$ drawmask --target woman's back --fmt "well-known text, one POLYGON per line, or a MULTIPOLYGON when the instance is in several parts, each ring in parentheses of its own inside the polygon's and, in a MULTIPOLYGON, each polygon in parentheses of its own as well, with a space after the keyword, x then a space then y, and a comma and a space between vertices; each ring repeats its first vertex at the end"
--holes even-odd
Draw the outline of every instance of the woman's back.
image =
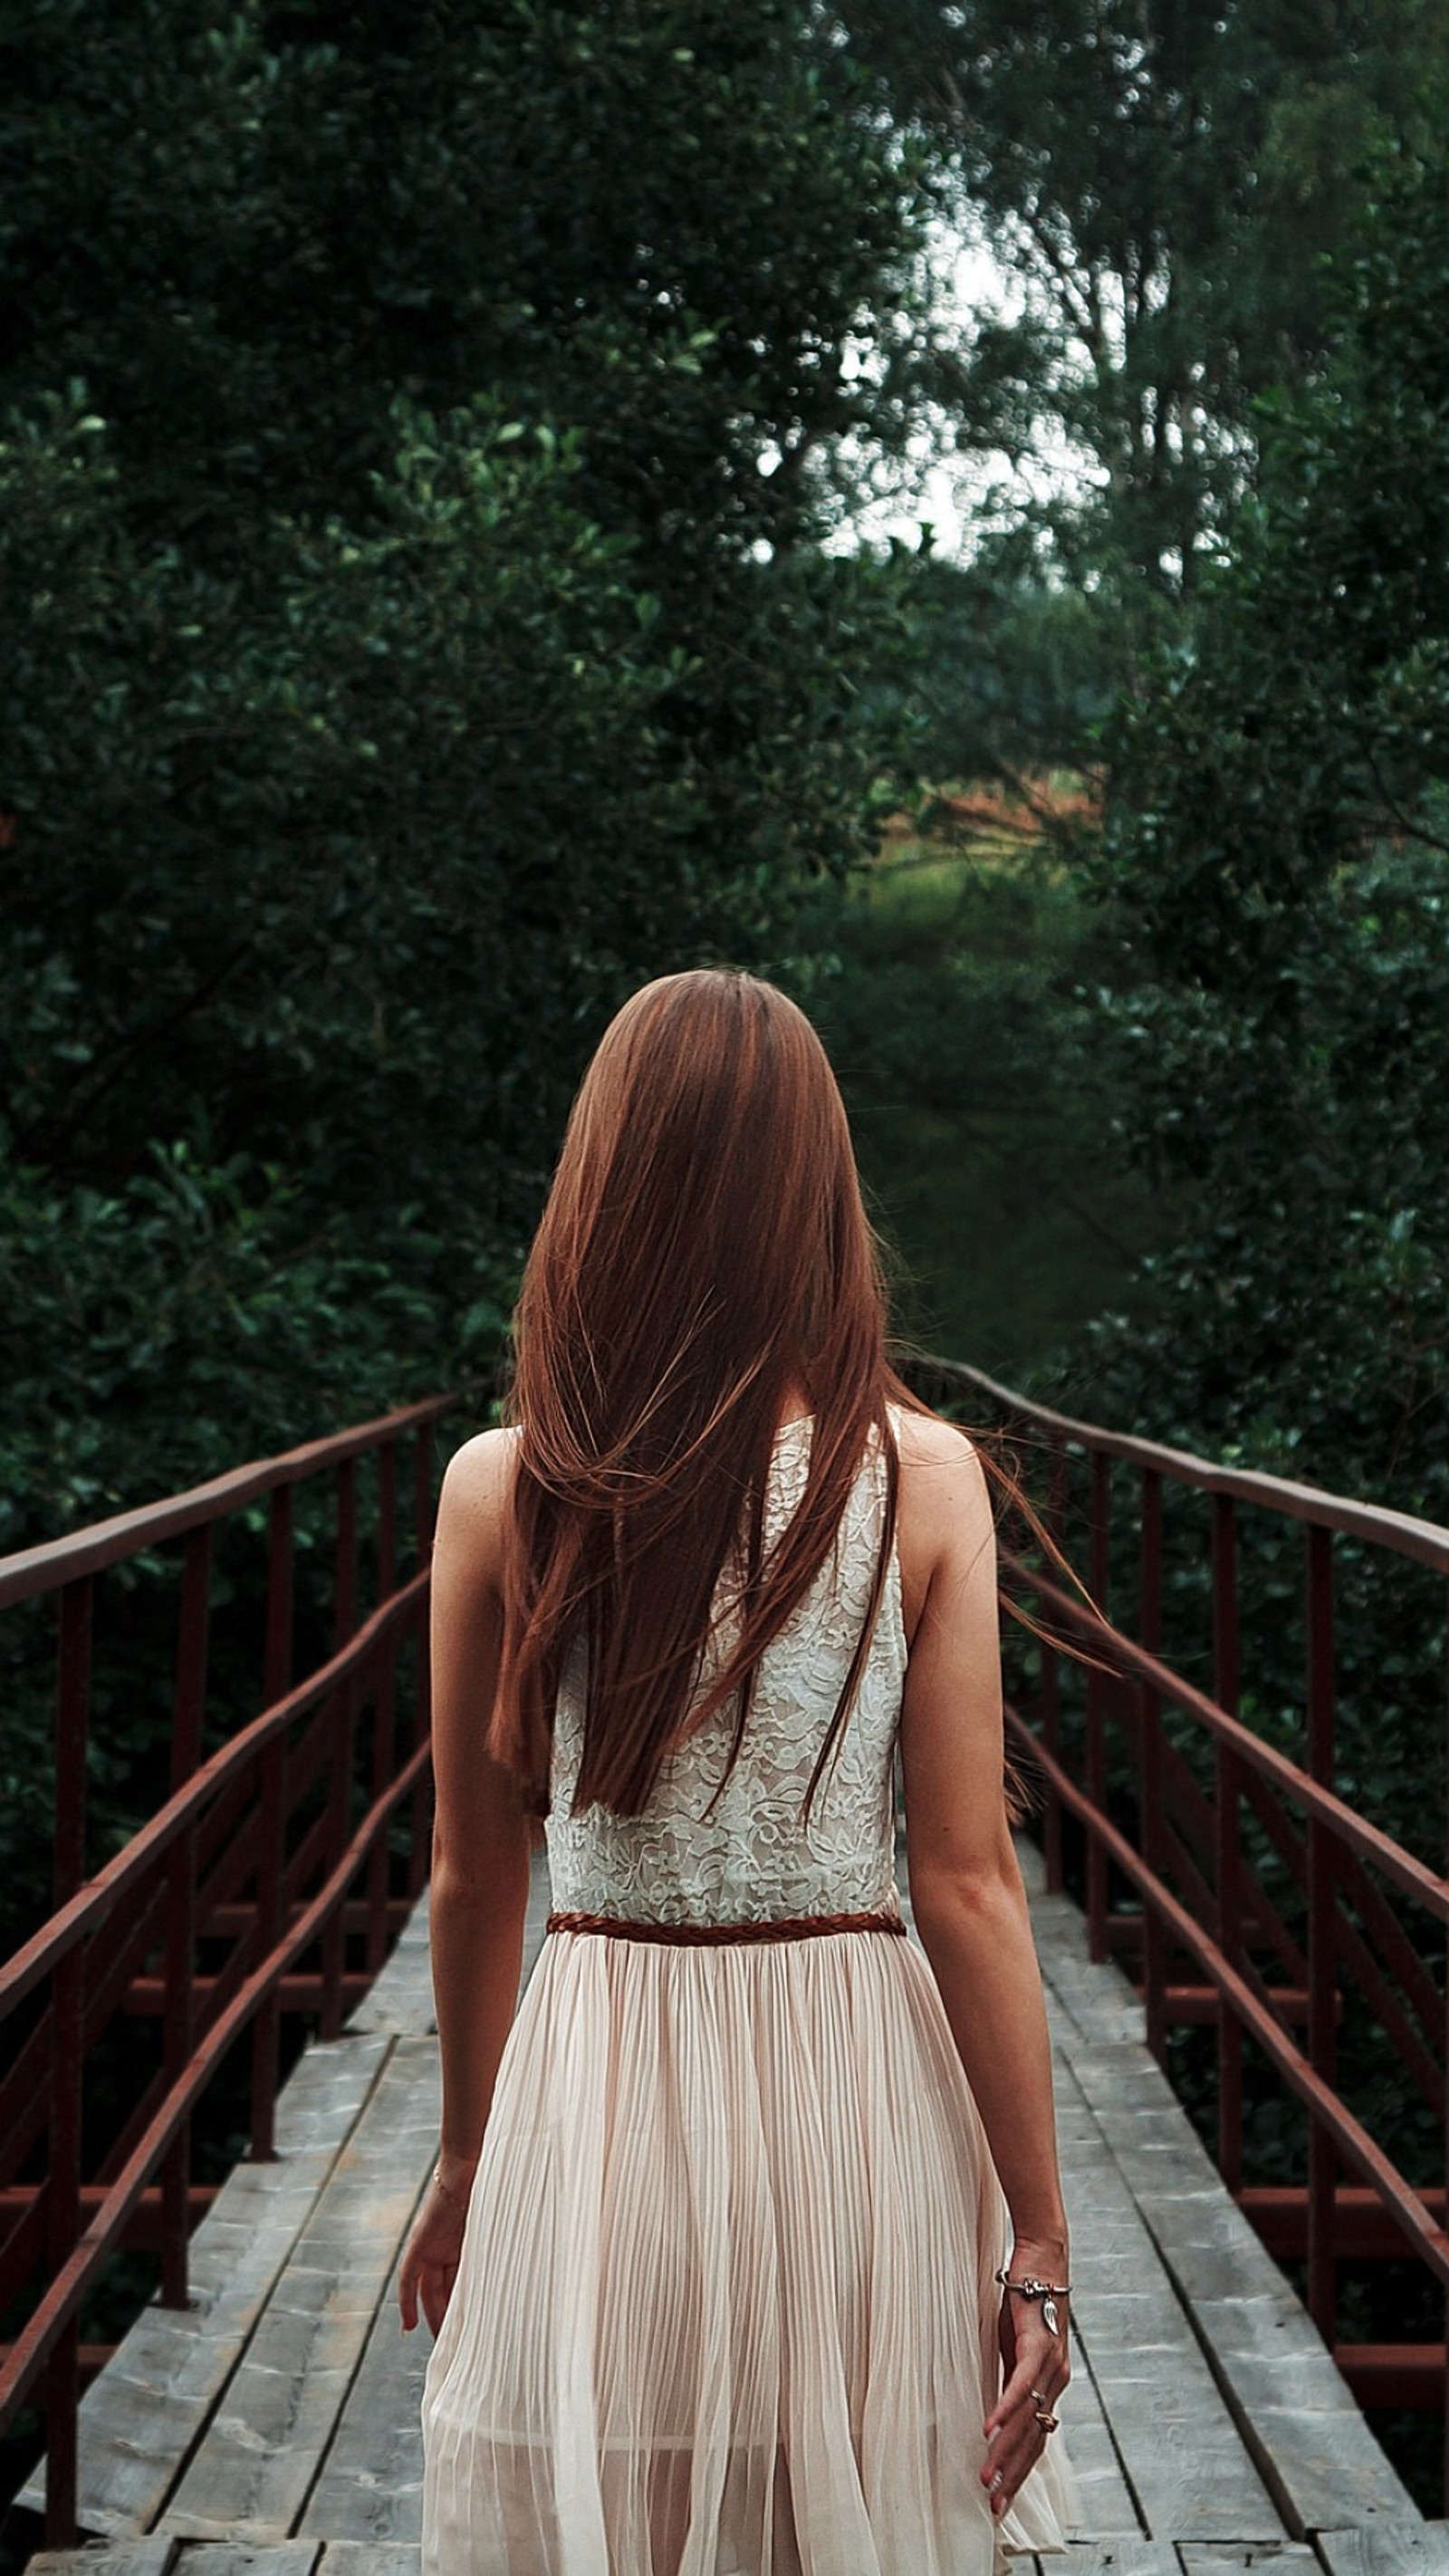
MULTIPOLYGON (((721 1788, 737 1712, 726 1702, 664 1762, 644 1812, 626 1817, 600 1805, 569 1815, 583 1745, 585 1654, 580 1640, 566 1667, 556 1715, 547 1838, 554 1907, 562 1911, 681 1924, 713 1924, 885 1910, 896 1906, 893 1779, 906 1655, 899 1566, 893 1549, 870 1646, 842 1734, 802 1826, 805 1795, 868 1613, 887 1509, 887 1465, 881 1442, 873 1438, 861 1463, 830 1553, 807 1594, 760 1660, 741 1754, 721 1788)), ((766 1552, 777 1542, 804 1492, 813 1429, 808 1415, 783 1424, 776 1440, 765 1499, 763 1541, 766 1552)))
POLYGON ((1005 1806, 992 1521, 978 1462, 957 1431, 923 1419, 887 1360, 883 1288, 837 1085, 798 1007, 757 979, 703 969, 650 984, 610 1024, 582 1084, 518 1301, 511 1432, 467 1443, 445 1478, 433 1569, 434 1977, 444 2069, 442 2157, 402 2270, 403 2317, 420 2281, 437 2337, 425 2382, 422 2576, 1003 2576, 1009 2550, 1061 2551, 1075 2491, 1049 2402, 1069 2377, 1063 2330, 1035 2276, 999 2288, 1008 2250, 1064 2298, 1065 2227, 1052 2148, 1048 2034, 1005 1806), (553 1904, 539 1961, 515 2011, 533 1816, 545 1812, 553 1904), (896 1756, 910 1828, 913 1941, 895 1887, 896 1756), (1015 2188, 1010 2205, 973 2086, 980 2085, 1015 2188), (959 2038, 932 1968, 946 1964, 959 2038))

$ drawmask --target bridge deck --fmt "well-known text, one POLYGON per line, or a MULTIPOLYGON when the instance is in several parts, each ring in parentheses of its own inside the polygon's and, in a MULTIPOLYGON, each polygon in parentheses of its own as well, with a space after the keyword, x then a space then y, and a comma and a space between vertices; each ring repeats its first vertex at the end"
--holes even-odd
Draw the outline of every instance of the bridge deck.
MULTIPOLYGON (((237 2168, 193 2239, 193 2308, 146 2310, 83 2402, 80 2438, 81 2520, 99 2538, 80 2551, 35 2554, 28 2576, 416 2576, 420 2515, 419 2401, 428 2335, 400 2336, 395 2307, 396 2262, 436 2146, 437 2090, 424 1899, 365 2005, 339 2040, 307 2049, 279 2103, 277 2162, 237 2168)), ((1044 1893, 1036 1853, 1023 1847, 1052 2027, 1063 2174, 1073 2236, 1074 2373, 1061 2413, 1082 2489, 1086 2521, 1070 2559, 1087 2576, 1226 2576, 1268 2557, 1299 2576, 1449 2576, 1446 2524, 1422 2518, 1373 2437, 1305 2312, 1231 2199, 1143 2042, 1141 2007, 1118 1968, 1088 1962, 1082 1918, 1069 1899, 1044 1893)), ((542 1940, 548 1884, 540 1863, 529 1917, 525 1976, 542 1940)), ((20 2500, 34 2510, 44 2501, 39 2479, 20 2500)))

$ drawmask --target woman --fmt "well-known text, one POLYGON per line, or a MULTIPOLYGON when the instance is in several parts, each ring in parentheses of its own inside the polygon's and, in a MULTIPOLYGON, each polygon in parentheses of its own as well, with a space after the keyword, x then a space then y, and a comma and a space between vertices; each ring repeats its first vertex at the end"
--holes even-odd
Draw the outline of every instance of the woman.
POLYGON ((400 2274, 403 2327, 422 2309, 435 2336, 424 2392, 424 2576, 990 2576, 1012 2549, 1060 2550, 1078 2504, 1054 2409, 1067 2380, 1068 2237, 1056 2158, 1046 2019, 1005 1791, 994 1538, 987 1486, 973 1445, 910 1398, 885 1361, 883 1297, 839 1092, 814 1030, 782 993, 750 976, 701 970, 638 991, 609 1028, 583 1082, 518 1304, 512 1427, 472 1439, 450 1463, 439 1507, 432 1604, 436 1823, 430 1924, 443 2073, 442 2151, 400 2274), (533 1815, 545 1815, 555 1913, 515 2018, 533 1815), (905 1937, 894 1872, 894 1777, 899 1757, 918 1948, 905 1937))

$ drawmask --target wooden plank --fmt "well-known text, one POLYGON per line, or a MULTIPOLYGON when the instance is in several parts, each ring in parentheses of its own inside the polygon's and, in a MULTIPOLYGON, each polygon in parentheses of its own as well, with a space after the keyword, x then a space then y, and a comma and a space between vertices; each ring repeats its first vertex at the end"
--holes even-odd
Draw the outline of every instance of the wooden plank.
POLYGON ((394 2038, 382 2075, 316 2203, 216 2413, 167 2510, 167 2527, 189 2537, 279 2541, 293 2532, 351 2386, 401 2241, 436 2153, 440 2105, 437 2045, 423 2037, 394 2038))
POLYGON ((1155 2540, 1284 2540, 1284 2523, 1231 2416, 1111 2150, 1077 2084, 1077 2061, 1057 2066, 1059 2144, 1073 2249, 1074 2321, 1132 2495, 1146 2532, 1155 2540))
POLYGON ((165 2534, 145 2537, 103 2541, 70 2549, 36 2552, 29 2561, 25 2576, 167 2576, 176 2554, 177 2542, 165 2534))
MULTIPOLYGON (((1110 2540, 1142 2539, 1142 2525, 1080 2336, 1073 2327, 1071 2334, 1072 2377, 1058 2402, 1062 2440, 1078 2483, 1082 2507, 1080 2536, 1094 2544, 1110 2540)), ((1049 2568, 1061 2565, 1054 2553, 1046 2562, 1049 2568)))
POLYGON ((1085 1928, 1079 1915, 1074 1924, 1045 1912, 1049 1901, 1041 1898, 1033 1908, 1033 1928, 1045 1989, 1081 2039, 1091 2046, 1131 2043, 1145 2044, 1145 2015, 1142 2003, 1115 1962, 1092 1963, 1085 1955, 1085 1928))
POLYGON ((1373 2434, 1314 2325, 1248 2220, 1234 2203, 1196 2132, 1147 2049, 1123 2046, 1085 2052, 1074 2070, 1245 2439, 1295 2536, 1386 2521, 1414 2524, 1418 2509, 1373 2434))
POLYGON ((546 1917, 552 1906, 551 1884, 546 1849, 540 1848, 533 1856, 530 1890, 526 1917, 519 1993, 521 1998, 537 1961, 546 1933, 546 1917))
POLYGON ((1085 1922, 1071 1901, 1041 1897, 1032 1906, 1056 2061, 1068 2062, 1139 2210, 1233 2416, 1291 2533, 1298 2534, 1389 2519, 1412 2525, 1416 2510, 1291 2287, 1231 2198, 1196 2131, 1145 2043, 1143 2006, 1117 1963, 1089 1960, 1085 1922))
POLYGON ((1245 2576, 1245 2571, 1258 2570, 1261 2576, 1321 2576, 1321 2564, 1312 2546, 1305 2542, 1293 2541, 1277 2544, 1182 2543, 1178 2548, 1185 2576, 1245 2576))
POLYGON ((1072 2543, 1066 2556, 1056 2553, 1036 2555, 1021 2565, 1031 2564, 1040 2576, 1181 2576, 1180 2563, 1170 2543, 1140 2535, 1072 2543))
POLYGON ((419 2546, 396 2543, 373 2545, 342 2539, 326 2543, 317 2576, 419 2576, 419 2546))
MULTIPOLYGON (((304 2531, 374 2549, 381 2545, 419 2545, 421 2534, 422 2449, 420 2408, 431 2339, 424 2324, 411 2336, 402 2336, 397 2311, 398 2263, 394 2264, 358 2370, 300 2522, 304 2531)), ((535 1867, 525 1934, 522 1983, 525 1987, 539 1957, 550 1898, 547 1868, 535 1867)))
MULTIPOLYGON (((367 2097, 399 2028, 426 2029, 432 2010, 425 1893, 392 1955, 398 1966, 372 2029, 307 2049, 278 2100, 278 2160, 235 2168, 191 2243, 192 2305, 183 2312, 148 2306, 83 2401, 80 2420, 79 2517, 85 2529, 115 2535, 143 2532, 160 2518, 169 2491, 234 2369, 367 2097)), ((523 1983, 537 1960, 550 1900, 546 1860, 536 1865, 525 1935, 523 1983)), ((35 2512, 44 2511, 43 2461, 17 2501, 35 2512)))
POLYGON ((435 2028, 429 1949, 428 1889, 424 1887, 382 1968, 368 1992, 348 2017, 346 2028, 349 2032, 381 2032, 397 2035, 423 2035, 435 2028))
POLYGON ((369 2551, 385 2546, 418 2548, 421 2539, 423 2459, 420 2413, 425 2372, 433 2341, 423 2321, 411 2336, 402 2334, 397 2308, 398 2259, 391 2272, 364 2354, 301 2518, 301 2529, 332 2543, 346 2541, 369 2551))
MULTIPOLYGON (((307 2055, 279 2105, 282 2164, 237 2169, 192 2244, 205 2303, 187 2314, 150 2309, 82 2406, 84 2480, 86 2419, 110 2422, 114 2462, 93 2485, 91 2527, 122 2533, 156 2517, 180 2459, 192 2453, 153 2562, 106 2561, 96 2550, 49 2554, 55 2576, 416 2576, 421 2510, 420 2404, 427 2340, 397 2331, 395 2264, 437 2144, 437 2073, 423 1901, 377 1988, 377 2025, 307 2055), (140 2350, 145 2366, 129 2389, 121 2365, 140 2350)), ((1059 2134, 1075 2264, 1073 2378, 1063 2401, 1064 2438, 1082 2490, 1085 2534, 1070 2549, 1073 2576, 1240 2576, 1264 2559, 1308 2560, 1288 2534, 1315 2531, 1326 2576, 1449 2576, 1443 2529, 1418 2518, 1289 2287, 1224 2189, 1182 2109, 1138 2038, 1142 2010, 1118 1966, 1085 1958, 1085 1926, 1067 1898, 1049 1897, 1028 1847, 1022 1855, 1053 2035, 1059 2134)), ((549 1897, 545 1856, 538 1854, 531 1888, 522 1982, 539 1955, 549 1897)))
POLYGON ((1406 2522, 1385 2521, 1360 2529, 1327 2530, 1315 2535, 1316 2551, 1331 2576, 1449 2576, 1449 2525, 1442 2519, 1423 2519, 1406 2522))
POLYGON ((1046 1872, 1044 1856, 1039 1844, 1028 1834, 1022 1831, 1015 1831, 1012 1838, 1024 1886, 1033 1905, 1046 1894, 1046 1872))
POLYGON ((229 2541, 184 2543, 171 2576, 313 2576, 320 2554, 320 2544, 313 2540, 296 2540, 275 2546, 259 2547, 229 2541))
MULTIPOLYGON (((142 2533, 158 2519, 181 2463, 222 2391, 304 2224, 375 2084, 390 2043, 379 2035, 315 2044, 304 2052, 278 2099, 276 2160, 236 2166, 190 2242, 191 2307, 182 2311, 151 2305, 137 2318, 112 2360, 87 2390, 79 2411, 78 2518, 84 2529, 114 2535, 142 2533)), ((43 2461, 17 2499, 31 2511, 44 2512, 43 2461)))
MULTIPOLYGON (((1048 1938, 1039 1944, 1053 2043, 1059 2155, 1073 2246, 1074 2377, 1062 2401, 1063 2436, 1082 2491, 1084 2530, 1095 2543, 1151 2537, 1149 2553, 1181 2536, 1284 2539, 1283 2524, 1222 2402, 1090 2107, 1075 2084, 1072 2069, 1094 2045, 1079 2021, 1065 2011, 1050 1982, 1058 1944, 1071 1969, 1085 1946, 1085 1924, 1070 1899, 1046 1896, 1044 1865, 1018 1842, 1018 1852, 1032 1901, 1033 1932, 1045 1913, 1048 1938)), ((1112 1963, 1098 1972, 1082 1959, 1089 1973, 1082 2020, 1118 2026, 1130 1988, 1112 1963)), ((1047 2576, 1060 2562, 1043 2560, 1047 2576)))

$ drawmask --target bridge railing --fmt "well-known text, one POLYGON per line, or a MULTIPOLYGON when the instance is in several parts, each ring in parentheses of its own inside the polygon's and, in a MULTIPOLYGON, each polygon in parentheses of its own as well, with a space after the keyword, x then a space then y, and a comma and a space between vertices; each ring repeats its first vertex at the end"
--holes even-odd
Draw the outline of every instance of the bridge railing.
MULTIPOLYGON (((441 1397, 0 1563, 0 1611, 48 1597, 56 1624, 54 1889, 51 1915, 0 1969, 0 2314, 22 2319, 0 2354, 0 2424, 39 2397, 47 2432, 47 2540, 74 2538, 77 2409, 83 2310, 119 2250, 141 2244, 160 2252, 162 2299, 185 2302, 188 2234, 210 2194, 192 2178, 192 2111, 233 2051, 247 2053, 249 2153, 270 2154, 283 2012, 311 2013, 332 2034, 377 1969, 427 1870, 427 1559, 433 1512, 433 1425, 457 1398, 441 1397), (86 1809, 93 1628, 107 1580, 180 1547, 169 1736, 170 1794, 120 1851, 87 1874, 86 1809), (262 1709, 207 1753, 208 1645, 218 1532, 241 1522, 265 1554, 262 1709), (307 1496, 315 1559, 318 1487, 331 1491, 330 1646, 297 1681, 294 1497, 307 1496), (149 2026, 152 2046, 112 2135, 99 2132, 85 2079, 101 2054, 149 2026)), ((1358 1810, 1338 1773, 1339 1648, 1334 1619, 1347 1557, 1359 1590, 1407 1567, 1433 1589, 1433 1644, 1441 1652, 1449 1530, 1301 1484, 1216 1464, 1050 1411, 962 1365, 930 1361, 914 1371, 923 1394, 1009 1423, 1041 1461, 1038 1500, 1113 1623, 1109 1629, 1025 1547, 1009 1559, 1042 1612, 1101 1661, 1083 1672, 1046 1646, 1008 1724, 1043 1772, 1049 1883, 1078 1850, 1093 1956, 1128 1955, 1143 1993, 1149 2044, 1165 2063, 1176 2025, 1211 2023, 1216 2041, 1217 2157, 1225 2179, 1277 2254, 1306 2257, 1309 2309, 1365 2402, 1443 2404, 1447 2341, 1350 2344, 1337 2335, 1339 2267, 1348 2259, 1410 2254, 1439 2299, 1449 2290, 1445 2197, 1449 1878, 1358 1810), (1245 2042, 1305 2115, 1303 2180, 1245 2182, 1245 2042), (1302 1626, 1297 1758, 1253 1695, 1254 1662, 1302 1626), (1362 2077, 1387 2053, 1400 2081, 1386 2139, 1362 2077), (1183 1645, 1183 1602, 1205 1613, 1201 1679, 1183 1645), (1189 1536, 1168 1531, 1175 1496, 1205 1517, 1189 1536), (1301 1574, 1288 1584, 1283 1540, 1301 1548, 1301 1574)), ((1425 1806, 1444 1794, 1444 1708, 1438 1689, 1420 1721, 1425 1806)))
POLYGON ((239 2050, 251 2157, 271 2156, 283 2013, 311 2014, 331 2036, 376 1973, 428 1872, 427 1588, 434 1501, 434 1426, 456 1396, 421 1403, 0 1561, 0 1611, 50 1597, 55 1628, 53 1911, 0 1969, 0 2020, 7 2040, 0 2082, 0 2315, 23 2318, 0 2353, 0 2426, 38 2400, 45 2418, 48 2543, 75 2539, 77 2409, 82 2377, 107 2355, 80 2345, 81 2314, 123 2248, 159 2250, 162 2302, 186 2305, 188 2233, 213 2194, 193 2179, 190 2126, 198 2101, 239 2050), (169 1795, 113 1856, 87 1874, 93 1639, 116 1605, 113 1594, 180 1547, 169 1736, 169 1795), (209 1654, 219 1532, 235 1558, 238 1530, 265 1558, 253 1568, 264 1633, 261 1711, 207 1751, 209 1654), (301 1619, 294 1499, 306 1508, 309 1577, 321 1528, 330 1521, 330 1564, 301 1619), (316 1635, 320 1595, 331 1646, 300 1680, 293 1674, 298 1634, 316 1635), (359 1595, 364 1562, 373 1599, 359 1595))
POLYGON ((1002 1549, 1035 1614, 1107 1667, 1079 1666, 1043 1645, 1007 1728, 1042 1775, 1048 1885, 1064 1885, 1064 1839, 1072 1838, 1094 1959, 1128 1953, 1144 2001, 1148 2045, 1167 2066, 1169 2028, 1191 2022, 1216 2024, 1216 2158, 1225 2180, 1277 2256, 1306 2259, 1308 2308, 1361 2403, 1439 2408, 1446 2400, 1446 2339, 1357 2344, 1338 2337, 1340 2267, 1347 2261, 1410 2255, 1421 2268, 1419 2311, 1438 2324, 1449 2279, 1445 2218, 1448 1878, 1358 1810, 1346 1787, 1370 1804, 1374 1785, 1338 1777, 1339 1660, 1350 1622, 1336 1630, 1336 1600, 1348 1575, 1356 1617, 1372 1612, 1388 1586, 1414 1586, 1367 1655, 1359 1651, 1354 1679, 1359 1750, 1373 1749, 1361 1719, 1368 1693, 1402 1691, 1400 1813, 1417 1798, 1420 1843, 1440 1834, 1445 1782, 1444 1646, 1449 1530, 1412 1516, 1255 1471, 1239 1470, 1055 1413, 966 1366, 931 1359, 911 1371, 922 1395, 1010 1434, 1043 1522, 1072 1559, 1109 1628, 1029 1544, 1002 1549), (1301 2180, 1245 2183, 1244 2041, 1303 2112, 1301 2180), (1200 1657, 1185 1649, 1184 1600, 1207 1626, 1200 1657), (1177 1497, 1202 1497, 1185 1548, 1177 1497), (1163 1610, 1172 1593, 1174 1640, 1167 1660, 1163 1610), (1253 1690, 1256 1666, 1273 1667, 1275 1685, 1253 1690), (1291 1693, 1282 1687, 1288 1657, 1302 1664, 1291 1693), (1164 1534, 1167 1506, 1178 1512, 1176 1548, 1164 1534), (1396 2071, 1390 2095, 1375 2080, 1386 2064, 1396 2071))

